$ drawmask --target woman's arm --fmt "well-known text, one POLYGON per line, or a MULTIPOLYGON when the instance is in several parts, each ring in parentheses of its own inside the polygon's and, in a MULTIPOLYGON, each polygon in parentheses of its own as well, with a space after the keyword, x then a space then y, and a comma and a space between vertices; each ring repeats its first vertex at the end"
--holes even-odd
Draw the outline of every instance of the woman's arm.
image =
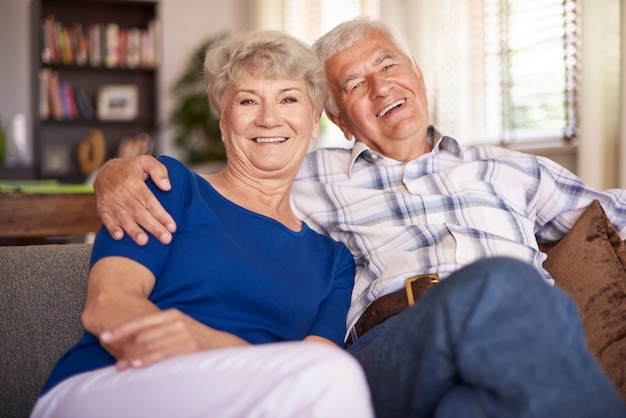
MULTIPOLYGON (((151 314, 159 311, 158 307, 147 299, 154 286, 155 280, 150 270, 134 261, 123 257, 105 257, 94 264, 90 272, 88 283, 87 298, 84 310, 81 319, 86 330, 101 339, 102 334, 116 327, 133 319, 151 314)), ((103 343, 104 348, 112 355, 118 359, 122 357, 126 340, 120 340, 113 343, 103 343)))
POLYGON ((338 347, 336 343, 329 339, 319 336, 314 335, 310 335, 306 337, 305 336, 304 341, 322 342, 323 343, 330 344, 335 347, 338 347))
POLYGON ((145 245, 148 240, 148 236, 141 228, 139 224, 165 244, 169 243, 176 228, 175 222, 165 210, 146 185, 145 181, 149 176, 161 190, 167 191, 171 188, 166 167, 151 156, 143 155, 134 158, 110 160, 99 169, 94 185, 97 202, 97 211, 104 225, 113 238, 120 240, 126 232, 138 245, 145 245))
POLYGON ((135 261, 121 257, 106 257, 95 263, 90 273, 86 306, 82 316, 83 324, 87 330, 97 336, 105 349, 118 360, 116 366, 120 371, 132 367, 145 367, 172 356, 204 350, 245 345, 250 345, 246 341, 232 334, 211 328, 203 324, 175 309, 162 311, 148 299, 156 281, 150 270, 135 261))

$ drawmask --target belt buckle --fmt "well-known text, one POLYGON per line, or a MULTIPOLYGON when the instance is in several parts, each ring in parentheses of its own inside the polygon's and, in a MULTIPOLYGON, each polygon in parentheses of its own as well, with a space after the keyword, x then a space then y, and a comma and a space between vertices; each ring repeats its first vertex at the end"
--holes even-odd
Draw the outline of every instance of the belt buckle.
POLYGON ((423 282, 427 287, 418 296, 418 298, 423 295, 423 293, 435 284, 440 281, 439 276, 436 272, 431 274, 422 274, 411 277, 405 280, 405 290, 407 298, 408 306, 412 306, 415 302, 416 298, 413 289, 413 284, 416 282, 423 282))

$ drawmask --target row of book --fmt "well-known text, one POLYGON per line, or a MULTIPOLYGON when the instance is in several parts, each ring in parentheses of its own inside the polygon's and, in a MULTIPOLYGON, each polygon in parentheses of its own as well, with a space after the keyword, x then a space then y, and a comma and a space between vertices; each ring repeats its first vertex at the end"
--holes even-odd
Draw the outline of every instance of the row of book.
POLYGON ((55 19, 54 15, 50 14, 44 20, 41 28, 42 46, 41 59, 44 64, 71 65, 116 68, 153 68, 157 66, 159 59, 159 26, 156 20, 149 21, 147 29, 133 28, 122 28, 116 23, 93 23, 84 27, 82 23, 76 23, 72 25, 65 25, 55 19))
POLYGON ((95 115, 94 106, 85 91, 81 88, 75 87, 72 83, 60 80, 58 71, 53 70, 49 68, 45 68, 40 71, 39 116, 41 120, 71 120, 84 119, 89 120, 93 119, 95 115))

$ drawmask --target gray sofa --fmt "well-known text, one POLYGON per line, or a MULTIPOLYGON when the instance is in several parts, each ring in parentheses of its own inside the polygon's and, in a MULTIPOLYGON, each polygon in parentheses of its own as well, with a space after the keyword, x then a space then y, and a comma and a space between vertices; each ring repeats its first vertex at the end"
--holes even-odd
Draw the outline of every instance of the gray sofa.
MULTIPOLYGON (((50 371, 63 352, 79 339, 83 331, 80 318, 85 299, 91 244, 59 244, 18 247, 0 246, 0 418, 16 418, 28 416, 50 371)), ((566 238, 549 250, 549 257, 544 266, 554 277, 557 285, 570 294, 578 305, 590 348, 626 401, 626 247, 606 217, 600 205, 596 200, 576 223, 566 238)))
POLYGON ((0 246, 0 418, 28 417, 40 390, 57 359, 82 335, 83 329, 80 318, 85 299, 91 244, 51 244, 31 246, 0 246))

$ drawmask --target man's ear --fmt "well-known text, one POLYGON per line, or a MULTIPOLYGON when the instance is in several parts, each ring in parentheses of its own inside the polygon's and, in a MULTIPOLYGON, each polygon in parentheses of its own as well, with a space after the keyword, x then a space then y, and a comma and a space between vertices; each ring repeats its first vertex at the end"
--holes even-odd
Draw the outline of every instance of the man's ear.
POLYGON ((342 119, 340 115, 335 115, 327 112, 327 115, 330 120, 336 125, 340 128, 344 135, 347 140, 350 141, 354 138, 349 128, 344 124, 342 119))

